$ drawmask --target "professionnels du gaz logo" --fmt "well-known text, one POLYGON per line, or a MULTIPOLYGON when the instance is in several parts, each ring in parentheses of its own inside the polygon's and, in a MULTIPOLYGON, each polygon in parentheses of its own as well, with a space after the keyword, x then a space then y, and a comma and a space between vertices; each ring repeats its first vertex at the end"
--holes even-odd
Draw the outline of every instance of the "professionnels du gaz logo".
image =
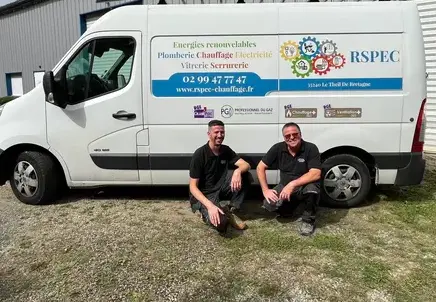
POLYGON ((290 63, 292 71, 297 77, 303 78, 308 76, 313 73, 320 75, 324 75, 333 69, 341 69, 346 63, 345 56, 339 52, 339 50, 335 42, 331 40, 318 41, 316 38, 308 36, 298 43, 292 41, 288 41, 282 44, 280 50, 281 57, 290 63))

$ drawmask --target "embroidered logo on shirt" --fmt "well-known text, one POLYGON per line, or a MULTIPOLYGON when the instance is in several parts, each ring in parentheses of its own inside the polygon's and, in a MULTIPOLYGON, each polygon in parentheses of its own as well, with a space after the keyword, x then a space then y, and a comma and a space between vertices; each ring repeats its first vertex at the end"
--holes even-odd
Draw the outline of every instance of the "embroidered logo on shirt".
POLYGON ((226 160, 221 160, 221 164, 226 164, 226 160))
POLYGON ((298 158, 298 161, 301 162, 305 162, 305 159, 303 158, 298 158))

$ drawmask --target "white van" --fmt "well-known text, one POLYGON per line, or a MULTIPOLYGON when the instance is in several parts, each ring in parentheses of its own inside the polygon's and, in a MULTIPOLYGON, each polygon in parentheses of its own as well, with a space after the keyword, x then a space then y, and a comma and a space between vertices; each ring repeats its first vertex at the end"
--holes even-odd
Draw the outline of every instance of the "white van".
MULTIPOLYGON (((9 180, 16 197, 24 203, 37 204, 55 201, 64 185, 74 188, 119 185, 187 185, 189 180, 189 162, 194 150, 207 141, 207 124, 212 118, 225 121, 227 132, 225 142, 252 164, 252 173, 257 184, 255 169, 259 160, 273 144, 282 140, 281 127, 292 120, 301 126, 303 139, 316 143, 320 150, 325 168, 323 178, 323 200, 329 206, 354 207, 364 200, 372 184, 416 185, 422 181, 425 165, 423 158, 424 106, 426 98, 426 77, 423 38, 417 8, 413 1, 395 2, 297 3, 261 4, 127 6, 110 11, 93 24, 50 72, 45 73, 43 83, 25 95, 0 108, 0 184, 9 180)), ((272 185, 279 181, 278 170, 268 170, 268 182, 272 185)))

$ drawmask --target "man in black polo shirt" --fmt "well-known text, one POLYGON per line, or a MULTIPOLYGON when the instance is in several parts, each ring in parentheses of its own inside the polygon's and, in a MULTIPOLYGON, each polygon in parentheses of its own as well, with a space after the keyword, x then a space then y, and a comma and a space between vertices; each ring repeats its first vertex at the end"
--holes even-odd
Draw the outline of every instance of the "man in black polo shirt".
POLYGON ((300 127, 294 123, 288 123, 283 126, 282 131, 284 141, 273 145, 259 163, 257 167, 257 173, 264 197, 263 207, 269 211, 277 212, 282 216, 286 216, 292 213, 297 206, 299 202, 305 202, 305 209, 299 230, 301 235, 309 235, 314 232, 315 224, 315 217, 319 201, 320 191, 321 167, 320 154, 316 145, 302 139, 300 127), (268 189, 265 170, 273 166, 277 167, 280 172, 280 181, 278 185, 272 189, 268 189))
POLYGON ((229 146, 223 144, 225 133, 224 122, 217 120, 211 120, 208 125, 208 135, 209 139, 207 143, 196 150, 193 155, 190 166, 190 202, 193 211, 199 210, 202 215, 203 220, 214 227, 221 233, 225 233, 229 223, 234 227, 238 229, 245 229, 245 223, 238 224, 233 215, 233 211, 239 209, 244 199, 247 190, 250 165, 236 154, 229 146), (230 198, 230 205, 224 207, 219 204, 222 198, 230 198))

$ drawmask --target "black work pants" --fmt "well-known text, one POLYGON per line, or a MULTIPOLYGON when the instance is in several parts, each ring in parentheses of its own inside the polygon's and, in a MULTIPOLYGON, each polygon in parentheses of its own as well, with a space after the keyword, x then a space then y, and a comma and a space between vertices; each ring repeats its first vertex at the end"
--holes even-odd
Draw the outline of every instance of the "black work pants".
MULTIPOLYGON (((311 223, 315 222, 317 209, 319 204, 320 196, 320 182, 315 182, 299 187, 297 187, 290 197, 290 200, 279 200, 275 203, 273 202, 269 203, 265 198, 263 202, 263 207, 267 210, 271 212, 276 212, 283 216, 289 216, 293 213, 300 203, 304 203, 304 211, 302 216, 302 220, 306 222, 311 223)), ((279 184, 272 189, 277 190, 278 196, 285 186, 281 184, 279 184)))
MULTIPOLYGON (((241 187, 238 191, 234 192, 231 191, 231 180, 233 175, 233 171, 229 171, 223 184, 219 189, 213 192, 204 194, 207 198, 218 207, 224 211, 222 212, 228 211, 230 207, 235 209, 239 209, 245 199, 245 197, 251 183, 251 176, 248 172, 241 175, 241 187), (230 200, 229 207, 224 207, 219 203, 223 200, 230 200)), ((228 218, 224 215, 220 213, 220 224, 217 226, 212 225, 210 221, 208 212, 206 207, 197 200, 190 193, 190 199, 191 207, 193 211, 199 210, 203 216, 203 220, 209 225, 213 227, 220 232, 225 232, 229 223, 228 218)))

